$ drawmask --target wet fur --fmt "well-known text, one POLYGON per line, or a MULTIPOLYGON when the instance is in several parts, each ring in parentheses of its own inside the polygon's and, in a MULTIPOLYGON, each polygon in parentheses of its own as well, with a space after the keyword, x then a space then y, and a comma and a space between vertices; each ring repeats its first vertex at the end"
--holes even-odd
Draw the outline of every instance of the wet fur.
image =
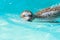
POLYGON ((60 16, 60 6, 52 8, 47 8, 36 13, 36 15, 39 19, 39 17, 42 18, 46 18, 43 16, 39 16, 46 12, 55 11, 56 11, 58 12, 54 15, 58 15, 59 14, 60 16))

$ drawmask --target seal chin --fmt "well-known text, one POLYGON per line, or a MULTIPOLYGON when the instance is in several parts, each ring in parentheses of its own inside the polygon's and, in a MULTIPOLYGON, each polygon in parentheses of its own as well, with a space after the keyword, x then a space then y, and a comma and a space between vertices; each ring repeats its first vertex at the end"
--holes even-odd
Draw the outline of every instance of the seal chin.
POLYGON ((33 20, 29 19, 26 21, 33 22, 31 21, 33 20))
POLYGON ((32 21, 32 17, 24 17, 24 20, 28 21, 32 21))
POLYGON ((25 20, 31 22, 32 21, 32 17, 28 17, 24 18, 27 19, 25 20))

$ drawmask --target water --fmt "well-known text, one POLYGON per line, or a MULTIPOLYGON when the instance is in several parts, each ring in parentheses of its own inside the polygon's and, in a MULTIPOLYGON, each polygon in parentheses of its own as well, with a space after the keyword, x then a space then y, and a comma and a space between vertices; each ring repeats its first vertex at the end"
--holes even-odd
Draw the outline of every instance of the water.
MULTIPOLYGON (((39 19, 35 19, 33 22, 29 22, 25 21, 21 18, 20 19, 20 14, 25 10, 29 10, 33 12, 34 13, 38 12, 38 11, 48 7, 52 7, 59 4, 60 2, 60 0, 0 0, 0 40, 60 40, 60 23, 50 23, 48 22, 44 23, 37 21, 39 19)), ((60 18, 55 19, 60 22, 60 18)))

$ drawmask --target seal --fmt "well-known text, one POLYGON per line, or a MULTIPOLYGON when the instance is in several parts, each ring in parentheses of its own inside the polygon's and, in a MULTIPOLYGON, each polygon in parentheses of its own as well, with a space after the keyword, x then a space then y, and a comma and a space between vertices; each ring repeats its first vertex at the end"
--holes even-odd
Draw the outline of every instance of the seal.
POLYGON ((56 6, 58 7, 51 8, 47 8, 40 11, 39 11, 33 15, 31 11, 25 10, 21 15, 21 17, 28 21, 32 21, 32 19, 37 18, 48 18, 57 17, 55 16, 60 15, 60 6, 56 6))

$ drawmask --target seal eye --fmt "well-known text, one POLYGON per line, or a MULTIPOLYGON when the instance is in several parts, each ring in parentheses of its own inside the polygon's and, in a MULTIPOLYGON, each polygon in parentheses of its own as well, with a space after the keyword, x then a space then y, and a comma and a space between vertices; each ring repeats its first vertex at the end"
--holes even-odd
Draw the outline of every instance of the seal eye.
POLYGON ((29 15, 29 17, 32 17, 32 15, 29 15))
POLYGON ((20 16, 24 18, 26 16, 24 15, 20 16))

